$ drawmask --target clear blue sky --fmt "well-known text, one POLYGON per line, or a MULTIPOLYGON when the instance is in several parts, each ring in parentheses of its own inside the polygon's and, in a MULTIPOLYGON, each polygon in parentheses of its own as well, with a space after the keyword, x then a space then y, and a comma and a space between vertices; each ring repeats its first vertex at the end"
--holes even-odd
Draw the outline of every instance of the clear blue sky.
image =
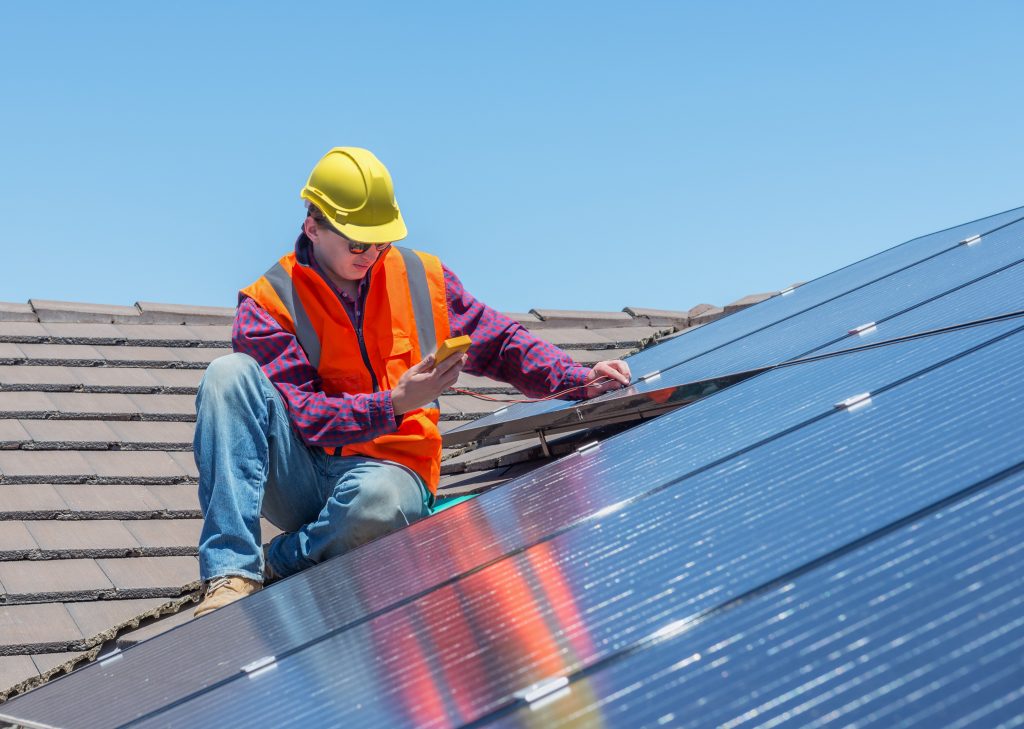
POLYGON ((392 171, 412 245, 439 254, 476 296, 505 311, 551 308, 617 310, 630 305, 684 310, 702 301, 717 304, 818 276, 909 238, 1024 203, 1024 53, 1021 49, 1022 2, 402 2, 387 3, 100 2, 5 3, 0 15, 0 242, 5 253, 0 301, 42 298, 130 305, 138 300, 232 306, 237 293, 291 247, 304 211, 298 193, 312 165, 332 145, 372 148, 392 171))

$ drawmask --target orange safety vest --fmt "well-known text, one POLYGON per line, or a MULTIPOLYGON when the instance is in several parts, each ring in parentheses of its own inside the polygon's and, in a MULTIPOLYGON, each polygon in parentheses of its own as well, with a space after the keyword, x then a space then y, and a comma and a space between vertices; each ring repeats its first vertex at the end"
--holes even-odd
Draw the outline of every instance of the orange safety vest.
MULTIPOLYGON (((330 285, 310 267, 298 261, 294 252, 285 255, 253 284, 241 291, 270 313, 282 328, 294 334, 321 378, 323 391, 329 395, 370 393, 393 388, 406 370, 436 350, 437 343, 451 337, 443 270, 438 257, 393 245, 375 264, 364 303, 362 331, 358 331, 330 285)), ((437 401, 404 414, 397 431, 366 441, 342 446, 342 456, 359 455, 401 463, 421 476, 432 494, 436 492, 440 476, 441 436, 438 428, 439 408, 437 401)), ((334 455, 337 448, 325 449, 334 455)))

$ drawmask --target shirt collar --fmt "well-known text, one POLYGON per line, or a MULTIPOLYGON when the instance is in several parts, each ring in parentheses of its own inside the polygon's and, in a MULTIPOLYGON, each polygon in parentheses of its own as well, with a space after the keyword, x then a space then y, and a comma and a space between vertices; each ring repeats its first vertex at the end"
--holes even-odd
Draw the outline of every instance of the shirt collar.
MULTIPOLYGON (((312 269, 324 280, 335 294, 344 300, 354 303, 350 296, 336 287, 330 279, 325 274, 317 261, 313 251, 312 242, 304 232, 300 232, 295 244, 295 250, 296 260, 298 264, 312 269)), ((368 285, 373 272, 371 268, 360 282, 358 289, 358 298, 361 299, 368 285)))

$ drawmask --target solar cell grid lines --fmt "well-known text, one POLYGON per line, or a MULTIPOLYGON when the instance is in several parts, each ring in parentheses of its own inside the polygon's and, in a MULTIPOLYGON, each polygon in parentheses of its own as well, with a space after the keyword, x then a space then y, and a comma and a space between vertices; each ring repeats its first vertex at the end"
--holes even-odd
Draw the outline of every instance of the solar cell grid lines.
MULTIPOLYGON (((996 385, 993 376, 1009 362, 1024 355, 1024 335, 1017 333, 874 395, 871 406, 853 413, 833 412, 706 471, 662 483, 668 486, 589 525, 566 532, 350 630, 310 644, 278 660, 274 685, 299 689, 310 674, 319 676, 332 698, 318 706, 338 721, 374 725, 376 717, 365 710, 376 697, 390 696, 395 703, 375 705, 382 726, 403 722, 432 723, 421 712, 425 703, 445 707, 436 724, 474 722, 509 705, 524 687, 555 675, 570 675, 634 646, 638 638, 709 611, 844 553, 851 545, 874 539, 948 501, 969 495, 972 487, 1021 467, 1021 454, 1007 447, 1024 437, 1024 402, 992 402, 991 391, 1022 386, 1024 373, 996 385), (454 681, 438 682, 431 702, 425 702, 422 687, 435 670, 446 676, 485 676, 487 680, 473 687, 454 681), (540 592, 529 589, 527 574, 540 581, 554 574, 556 587, 540 592), (433 644, 433 634, 464 637, 468 653, 445 642, 433 644), (425 661, 403 662, 412 649, 400 639, 411 634, 425 661), (915 438, 932 443, 930 462, 922 463, 915 438), (326 668, 342 649, 354 666, 326 668), (972 434, 970 454, 958 457, 963 431, 972 434), (995 415, 1000 423, 1020 423, 1003 433, 987 426, 995 415), (843 451, 864 452, 874 447, 871 460, 844 457, 843 451), (850 483, 858 484, 857 499, 850 498, 850 483), (941 399, 930 396, 934 389, 951 394, 941 399), (964 385, 966 370, 979 378, 964 385), (516 596, 505 606, 499 595, 516 596), (835 457, 820 458, 823 449, 835 457)), ((188 723, 198 718, 205 706, 217 705, 243 725, 259 719, 292 720, 297 707, 282 706, 255 681, 235 681, 153 717, 152 722, 188 723)))
MULTIPOLYGON (((606 533, 610 523, 626 512, 622 502, 646 493, 654 486, 681 479, 684 485, 719 456, 727 465, 730 451, 740 453, 749 448, 767 450, 787 428, 799 433, 801 425, 833 413, 832 403, 869 384, 872 391, 933 366, 957 352, 962 352, 1020 327, 1020 322, 1003 322, 991 325, 838 357, 764 375, 706 401, 605 442, 589 456, 551 466, 527 488, 500 491, 459 508, 469 513, 476 509, 494 529, 506 529, 516 523, 527 538, 518 546, 506 540, 497 548, 485 546, 483 554, 498 554, 526 549, 529 554, 531 541, 543 540, 545 532, 575 523, 584 528, 594 513, 604 514, 595 523, 606 533), (679 461, 661 465, 662 472, 651 473, 651 458, 638 452, 638 445, 646 442, 681 451, 679 461), (706 454, 701 447, 720 440, 722 433, 714 421, 735 423, 726 445, 706 454), (572 495, 581 492, 579 504, 568 501, 553 506, 551 496, 558 487, 572 495), (855 357, 861 363, 855 368, 849 364, 855 357), (534 499, 522 498, 533 490, 534 499), (545 521, 554 511, 555 517, 545 521), (789 409, 782 406, 789 400, 789 409)), ((382 608, 375 617, 364 612, 372 601, 366 598, 381 590, 382 579, 369 577, 369 570, 362 573, 365 582, 353 579, 363 558, 368 562, 388 555, 392 563, 410 559, 410 571, 428 562, 413 559, 417 546, 431 542, 437 546, 435 530, 443 531, 444 519, 399 533, 419 537, 398 549, 393 540, 382 540, 379 553, 371 546, 312 572, 323 578, 286 597, 279 588, 250 599, 253 610, 238 611, 232 620, 217 621, 218 613, 190 627, 193 640, 216 651, 219 643, 249 648, 251 652, 239 655, 223 689, 231 697, 237 689, 237 668, 265 655, 279 656, 324 631, 329 624, 351 628, 332 631, 333 650, 362 645, 354 630, 367 631, 366 625, 390 624, 389 613, 407 611, 416 616, 418 600, 431 600, 430 592, 407 604, 393 592, 394 608, 382 608), (246 624, 265 626, 258 633, 240 641, 237 635, 218 635, 239 618, 239 611, 246 624), (361 596, 361 602, 346 601, 350 612, 335 608, 335 599, 346 605, 344 594, 354 592, 361 596), (290 620, 283 620, 282 611, 287 610, 290 620), (200 631, 205 622, 210 628, 200 631)), ((96 679, 81 684, 76 692, 63 692, 69 700, 77 691, 94 692, 113 679, 123 682, 135 676, 142 684, 133 709, 145 714, 145 682, 153 671, 166 671, 174 680, 155 684, 164 698, 179 680, 182 686, 215 685, 217 678, 192 650, 177 660, 153 641, 149 665, 141 665, 131 658, 147 644, 125 654, 123 659, 109 666, 105 672, 95 671, 96 679), (192 674, 203 676, 198 684, 192 674)), ((666 492, 665 501, 655 502, 653 496, 639 500, 631 509, 649 502, 651 511, 638 521, 642 533, 655 536, 672 525, 658 522, 657 514, 672 515, 680 502, 666 492)), ((764 510, 766 505, 750 505, 737 498, 722 498, 723 509, 732 509, 731 519, 741 526, 736 537, 723 538, 740 550, 740 558, 753 546, 744 538, 750 518, 737 516, 764 510)), ((299 656, 316 647, 316 642, 298 652, 294 659, 306 672, 321 664, 304 662, 299 656)), ((624 535, 616 533, 606 550, 618 555, 624 535)), ((438 589, 464 590, 467 577, 438 589)), ((477 535, 485 543, 494 545, 494 536, 485 529, 477 535)), ((447 559, 464 550, 436 551, 437 559, 447 559)), ((89 669, 62 680, 70 684, 89 675, 89 669)), ((596 544, 584 541, 584 552, 591 555, 601 550, 596 544)), ((474 539, 462 540, 466 552, 476 554, 474 539)), ((756 580, 763 564, 755 563, 747 577, 756 580)), ((120 722, 108 716, 93 725, 113 725, 120 722)), ((473 624, 478 631, 489 623, 486 615, 473 624)), ((718 565, 731 565, 725 554, 717 554, 718 565)), ((571 540, 577 529, 571 529, 558 539, 571 540)), ((638 531, 637 524, 623 527, 627 535, 638 531)), ((463 607, 464 595, 447 607, 463 607)), ((278 669, 287 668, 291 657, 278 662, 278 669)), ((807 554, 800 549, 791 555, 798 560, 807 554)), ((119 707, 90 707, 93 711, 110 709, 116 712, 119 707)), ((450 627, 437 628, 443 635, 452 635, 450 627)), ((80 710, 76 715, 79 724, 86 724, 80 710)), ((710 577, 721 576, 718 570, 710 570, 710 577)), ((427 623, 438 619, 437 614, 430 614, 427 623)), ((469 561, 460 564, 472 572, 469 561)), ((761 548, 755 545, 751 552, 756 555, 761 548)), ((223 663, 224 654, 214 655, 223 663)), ((350 696, 351 686, 342 693, 350 696)), ((509 691, 522 686, 507 686, 509 691)), ((630 565, 638 561, 630 556, 630 565)), ((798 533, 809 526, 801 525, 798 533)), ((873 502, 871 494, 864 497, 873 502)))
MULTIPOLYGON (((658 371, 662 375, 653 382, 635 382, 629 393, 645 392, 675 384, 705 380, 721 375, 771 365, 806 354, 847 337, 849 331, 862 324, 895 315, 1024 258, 1024 227, 1019 209, 981 221, 919 238, 807 283, 789 295, 774 298, 629 357, 635 378, 658 371), (981 235, 978 245, 963 245, 968 230, 981 235)), ((512 406, 455 430, 453 434, 482 429, 573 407, 573 403, 551 401, 543 403, 512 406)), ((613 400, 628 395, 621 391, 603 395, 602 400, 613 400)), ((955 318, 941 323, 954 324, 963 320, 955 318)))
POLYGON ((861 726, 1010 726, 1024 711, 1019 655, 1024 649, 1024 576, 1019 535, 1024 532, 1024 477, 1019 473, 777 587, 689 625, 615 661, 609 661, 578 677, 559 697, 495 719, 487 726, 733 727, 856 725, 861 726))

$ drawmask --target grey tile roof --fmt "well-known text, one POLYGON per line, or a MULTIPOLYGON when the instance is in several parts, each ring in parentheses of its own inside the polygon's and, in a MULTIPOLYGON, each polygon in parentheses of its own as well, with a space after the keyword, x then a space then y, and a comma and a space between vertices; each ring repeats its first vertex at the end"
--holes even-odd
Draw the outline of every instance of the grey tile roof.
MULTIPOLYGON (((0 303, 0 694, 1 701, 118 645, 127 646, 188 619, 198 586, 196 547, 202 520, 197 497, 198 476, 191 453, 195 393, 206 365, 230 351, 231 309, 140 302, 133 307, 32 300, 27 304, 0 303)), ((688 311, 667 311, 630 307, 616 313, 540 309, 511 315, 544 339, 562 347, 583 364, 623 357, 654 340, 712 319, 761 299, 751 296, 725 308, 699 306, 688 311)), ((445 449, 441 492, 453 495, 483 491, 546 462, 537 439, 486 447, 445 449)), ((503 405, 452 392, 442 397, 442 431, 462 425, 503 405)), ((465 374, 457 387, 482 394, 515 398, 517 392, 507 384, 465 374)), ((554 456, 574 446, 573 434, 549 441, 554 456)), ((264 540, 279 532, 264 521, 264 540)))

